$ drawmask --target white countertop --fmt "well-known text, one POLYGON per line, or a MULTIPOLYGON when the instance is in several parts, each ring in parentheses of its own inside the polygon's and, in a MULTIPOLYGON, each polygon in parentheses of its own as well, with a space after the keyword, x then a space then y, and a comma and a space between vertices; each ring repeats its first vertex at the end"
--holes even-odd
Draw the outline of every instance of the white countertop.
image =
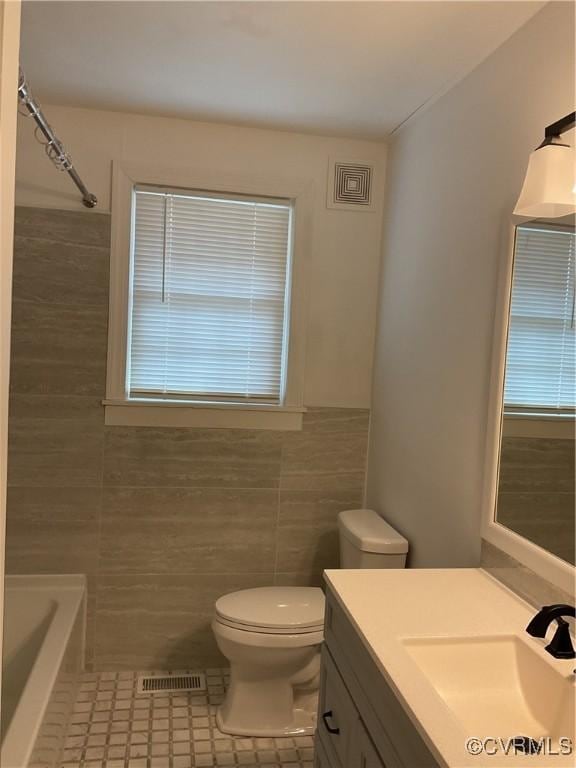
POLYGON ((572 768, 576 763, 576 756, 545 755, 472 756, 466 750, 466 739, 483 734, 467 733, 408 652, 402 641, 407 638, 500 636, 516 635, 530 644, 541 657, 568 678, 574 679, 575 660, 556 660, 544 651, 544 642, 526 635, 525 628, 536 611, 481 569, 327 570, 324 578, 356 629, 366 648, 433 754, 441 765, 451 768, 500 768, 504 766, 525 766, 541 768, 552 766, 572 768))

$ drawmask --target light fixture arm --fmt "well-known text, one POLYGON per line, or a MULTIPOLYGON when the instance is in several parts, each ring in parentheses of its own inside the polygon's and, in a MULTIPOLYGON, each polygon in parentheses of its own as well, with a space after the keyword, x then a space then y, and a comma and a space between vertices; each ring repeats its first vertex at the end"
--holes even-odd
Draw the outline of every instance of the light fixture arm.
POLYGON ((572 112, 555 122, 545 128, 545 137, 542 143, 538 148, 552 144, 558 144, 556 140, 560 138, 562 134, 575 127, 576 125, 576 112, 572 112))

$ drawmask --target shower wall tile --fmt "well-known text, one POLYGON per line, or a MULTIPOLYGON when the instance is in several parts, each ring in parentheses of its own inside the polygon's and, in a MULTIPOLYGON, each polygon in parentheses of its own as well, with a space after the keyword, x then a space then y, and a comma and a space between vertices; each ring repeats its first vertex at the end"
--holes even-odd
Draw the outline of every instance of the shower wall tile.
POLYGON ((366 436, 355 433, 336 439, 331 435, 309 435, 305 433, 291 433, 284 447, 280 485, 281 489, 300 490, 352 490, 363 487, 365 474, 363 467, 366 461, 366 436))
POLYGON ((105 433, 105 481, 106 485, 225 487, 248 488, 276 488, 279 483, 281 451, 281 437, 279 433, 254 430, 138 428, 108 427, 105 433))
POLYGON ((104 411, 101 399, 97 397, 90 397, 67 395, 41 395, 11 394, 9 408, 9 419, 34 419, 67 420, 82 421, 98 427, 102 430, 104 419, 104 411))
POLYGON ((185 667, 190 664, 215 666, 223 661, 215 645, 210 627, 215 601, 222 595, 235 590, 272 584, 273 573, 257 574, 246 573, 233 575, 205 575, 183 576, 151 575, 128 576, 120 575, 102 575, 97 589, 97 603, 95 653, 100 669, 171 669, 185 667))
POLYGON ((73 211, 17 206, 15 210, 15 234, 21 237, 47 239, 64 243, 78 244, 109 248, 110 244, 110 230, 111 218, 109 214, 102 214, 95 211, 90 213, 73 211))
POLYGON ((359 488, 356 492, 328 491, 281 491, 279 508, 277 570, 282 573, 307 571, 313 573, 338 566, 338 542, 337 517, 339 512, 361 506, 363 497, 359 488))
POLYGON ((42 394, 103 395, 105 390, 105 378, 107 343, 107 312, 105 307, 88 305, 65 305, 16 300, 13 304, 12 321, 11 391, 17 393, 42 394))
POLYGON ((54 407, 64 412, 62 418, 13 416, 9 423, 8 484, 14 486, 100 486, 102 482, 102 458, 103 438, 101 425, 97 422, 91 409, 87 408, 84 415, 66 414, 60 398, 54 407))
POLYGON ((102 400, 105 394, 110 217, 102 214, 19 208, 16 214, 15 290, 11 380, 7 571, 14 573, 83 572, 88 574, 87 662, 97 670, 217 665, 222 662, 209 627, 216 597, 237 589, 274 584, 322 585, 322 568, 337 565, 336 517, 339 510, 362 504, 369 411, 358 409, 310 407, 300 433, 241 430, 171 429, 104 427, 102 400))
POLYGON ((541 526, 553 521, 557 521, 566 525, 573 522, 575 508, 574 503, 574 494, 570 493, 544 492, 517 492, 499 491, 498 496, 498 521, 507 525, 512 525, 527 520, 532 520, 541 526))
POLYGON ((326 408, 310 407, 304 415, 303 426, 304 432, 310 434, 322 434, 329 433, 333 434, 352 433, 366 434, 369 427, 370 411, 366 409, 334 408, 326 408))
POLYGON ((60 487, 40 486, 36 487, 9 487, 7 503, 9 512, 7 522, 6 568, 9 573, 95 573, 98 565, 98 551, 97 547, 100 518, 100 505, 101 487, 60 487))
POLYGON ((272 572, 274 568, 276 514, 278 493, 274 490, 159 488, 108 488, 104 489, 100 567, 102 572, 175 574, 216 573, 272 572))
POLYGON ((574 439, 518 437, 505 437, 502 442, 502 447, 500 460, 499 489, 503 491, 529 492, 559 492, 574 493, 574 479, 575 443, 574 439))
POLYGON ((276 572, 274 576, 274 585, 281 586, 309 586, 324 587, 323 572, 320 570, 307 570, 308 571, 285 572, 276 572))
POLYGON ((508 437, 503 438, 502 442, 497 510, 498 521, 547 550, 574 564, 575 552, 574 525, 575 491, 574 483, 575 443, 574 439, 531 437, 508 437))
POLYGON ((91 305, 108 306, 108 297, 109 250, 105 248, 79 244, 57 242, 50 240, 27 238, 16 236, 14 246, 13 295, 16 300, 71 305, 91 305))
POLYGON ((575 563, 575 539, 570 533, 574 528, 575 501, 573 493, 505 492, 498 492, 498 521, 502 524, 564 560, 571 563, 575 563))

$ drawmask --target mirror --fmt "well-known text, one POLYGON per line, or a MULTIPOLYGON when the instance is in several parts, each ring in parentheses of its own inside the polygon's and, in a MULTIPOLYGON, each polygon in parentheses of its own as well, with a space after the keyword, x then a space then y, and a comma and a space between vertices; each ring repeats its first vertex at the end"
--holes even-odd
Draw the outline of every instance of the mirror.
POLYGON ((575 564, 575 409, 576 404, 575 345, 576 236, 573 221, 569 223, 537 221, 518 225, 515 230, 513 270, 506 355, 499 471, 495 516, 497 522, 565 561, 575 564))

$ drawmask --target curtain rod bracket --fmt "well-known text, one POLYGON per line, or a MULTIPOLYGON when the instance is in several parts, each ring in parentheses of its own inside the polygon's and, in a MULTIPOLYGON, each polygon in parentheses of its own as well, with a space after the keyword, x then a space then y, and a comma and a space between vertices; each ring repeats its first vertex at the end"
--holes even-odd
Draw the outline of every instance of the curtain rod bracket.
POLYGON ((90 193, 87 197, 83 197, 82 202, 84 206, 88 208, 92 208, 96 207, 97 203, 97 197, 90 193))

